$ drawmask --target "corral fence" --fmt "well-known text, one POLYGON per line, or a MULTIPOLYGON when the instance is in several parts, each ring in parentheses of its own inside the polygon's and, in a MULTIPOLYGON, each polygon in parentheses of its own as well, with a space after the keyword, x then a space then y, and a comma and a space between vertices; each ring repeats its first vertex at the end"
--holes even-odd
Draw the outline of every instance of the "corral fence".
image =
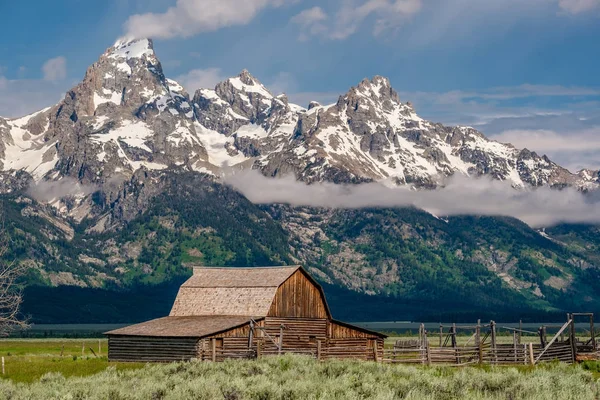
POLYGON ((513 364, 532 365, 544 362, 557 361, 567 363, 572 363, 584 359, 597 359, 599 354, 594 326, 593 313, 573 313, 567 315, 567 322, 560 325, 543 325, 535 332, 520 328, 498 327, 494 321, 483 325, 479 320, 476 325, 457 325, 445 326, 440 324, 439 332, 428 332, 421 324, 418 340, 397 340, 393 347, 384 349, 383 362, 433 365, 438 364, 460 366, 475 364, 509 365, 513 364), (578 337, 575 328, 575 320, 582 317, 589 318, 591 328, 578 337), (466 341, 460 345, 457 338, 460 330, 474 333, 470 336, 462 336, 466 341), (503 333, 503 338, 511 340, 507 334, 512 334, 512 343, 499 343, 498 338, 499 331, 503 333), (523 343, 524 335, 529 335, 530 342, 523 343), (556 330, 553 336, 548 336, 551 330, 556 330))
POLYGON ((315 338, 305 344, 292 328, 284 337, 283 325, 278 335, 267 335, 261 338, 249 338, 223 338, 225 346, 216 339, 205 343, 199 351, 199 359, 206 361, 222 361, 226 359, 253 359, 290 353, 306 355, 319 360, 342 359, 354 359, 396 364, 408 364, 465 366, 477 364, 500 365, 535 365, 540 363, 556 361, 570 363, 586 359, 598 359, 599 352, 592 313, 567 314, 567 323, 556 325, 543 325, 536 332, 518 328, 499 326, 493 321, 483 324, 479 321, 474 325, 440 325, 439 331, 430 332, 421 324, 418 338, 399 339, 390 347, 385 347, 383 341, 364 338, 347 338, 337 339, 315 338), (575 329, 575 320, 582 317, 590 318, 590 328, 578 334, 575 329))

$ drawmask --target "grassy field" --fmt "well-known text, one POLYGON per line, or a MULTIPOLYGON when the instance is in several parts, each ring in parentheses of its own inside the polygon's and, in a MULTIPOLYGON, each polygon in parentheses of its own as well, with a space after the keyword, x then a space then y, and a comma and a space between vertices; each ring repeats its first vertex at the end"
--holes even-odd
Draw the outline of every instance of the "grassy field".
POLYGON ((5 374, 1 377, 17 382, 34 382, 47 373, 61 373, 64 377, 79 376, 85 376, 98 373, 107 369, 110 365, 117 370, 141 368, 145 364, 127 363, 109 363, 106 356, 107 346, 107 341, 94 339, 88 340, 62 339, 36 339, 20 340, 6 339, 0 341, 0 355, 5 361, 5 374))
MULTIPOLYGON (((600 363, 590 362, 582 366, 552 364, 536 367, 477 367, 461 368, 394 365, 355 361, 337 361, 319 362, 305 357, 288 355, 261 359, 257 361, 230 361, 218 364, 195 362, 157 365, 126 363, 108 363, 106 356, 107 342, 102 340, 98 352, 98 340, 47 339, 43 340, 0 340, 0 356, 5 358, 5 374, 0 381, 0 400, 41 399, 221 399, 229 400, 258 399, 511 399, 600 399, 600 363), (89 348, 95 349, 96 358, 89 348)), ((396 338, 391 338, 387 344, 393 343, 396 338)))
POLYGON ((261 400, 282 399, 412 399, 521 399, 526 400, 567 399, 590 400, 600 398, 600 387, 593 375, 579 367, 555 364, 543 367, 529 368, 435 368, 380 364, 356 361, 338 361, 318 362, 306 357, 286 355, 281 357, 269 357, 256 361, 230 361, 222 363, 210 363, 194 362, 147 366, 137 369, 119 369, 111 367, 95 375, 65 378, 61 373, 49 373, 32 383, 16 383, 9 380, 0 380, 0 399, 132 399, 220 399, 231 400, 254 399, 261 400))

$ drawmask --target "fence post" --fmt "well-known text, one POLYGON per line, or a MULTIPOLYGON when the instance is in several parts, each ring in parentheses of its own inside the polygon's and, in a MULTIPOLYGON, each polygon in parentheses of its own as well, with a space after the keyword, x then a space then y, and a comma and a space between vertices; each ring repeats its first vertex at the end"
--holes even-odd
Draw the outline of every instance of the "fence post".
POLYGON ((376 339, 375 340, 373 348, 373 352, 374 360, 376 363, 379 362, 378 357, 378 347, 376 339))
POLYGON ((492 350, 494 355, 494 363, 497 364, 497 357, 496 338, 496 325, 495 321, 492 321, 490 322, 491 330, 492 350))
POLYGON ((429 342, 427 342, 426 345, 426 353, 427 365, 430 366, 431 364, 431 355, 429 342))
POLYGON ((215 362, 216 362, 216 339, 214 338, 211 339, 212 345, 212 361, 215 362))
POLYGON ((439 335, 439 347, 441 348, 443 344, 443 326, 440 322, 439 335))
POLYGON ((456 325, 457 324, 453 323, 452 328, 452 344, 455 354, 456 359, 456 363, 457 365, 460 364, 460 358, 457 346, 457 339, 456 334, 457 332, 456 325))
POLYGON ((521 344, 522 340, 522 321, 520 318, 519 323, 519 327, 518 340, 518 344, 521 344))
POLYGON ((577 345, 576 341, 575 324, 574 317, 572 314, 568 314, 569 320, 571 321, 570 326, 570 339, 572 350, 572 362, 575 363, 577 359, 577 345))
POLYGON ((514 359, 515 365, 517 362, 517 332, 515 331, 513 331, 513 343, 514 359))
POLYGON ((590 329, 591 339, 591 343, 593 347, 593 351, 595 352, 597 351, 596 346, 595 332, 594 325, 594 314, 592 313, 590 317, 590 329))
POLYGON ((456 325, 454 322, 452 325, 452 345, 455 349, 457 347, 456 332, 457 332, 456 325))
POLYGON ((528 364, 528 346, 527 344, 523 344, 523 364, 526 365, 528 364))
POLYGON ((481 336, 481 321, 482 320, 478 319, 476 329, 476 344, 478 345, 480 344, 481 336))
POLYGON ((256 353, 257 355, 257 359, 261 357, 261 354, 262 340, 258 340, 256 341, 257 345, 257 349, 256 353))
POLYGON ((548 343, 547 338, 547 328, 544 324, 544 326, 542 326, 542 347, 545 347, 547 344, 548 343))
POLYGON ((533 348, 533 344, 531 341, 529 344, 529 359, 530 365, 535 365, 534 358, 533 348))

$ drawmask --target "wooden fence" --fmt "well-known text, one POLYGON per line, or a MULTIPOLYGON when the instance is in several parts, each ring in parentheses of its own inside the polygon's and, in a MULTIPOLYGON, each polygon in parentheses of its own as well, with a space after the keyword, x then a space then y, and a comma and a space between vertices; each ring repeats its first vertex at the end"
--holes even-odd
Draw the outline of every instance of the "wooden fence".
POLYGON ((557 361, 572 363, 574 358, 571 345, 556 342, 548 348, 542 348, 541 345, 525 344, 515 346, 511 344, 501 344, 493 348, 489 345, 457 347, 433 347, 427 346, 421 347, 384 349, 383 363, 392 363, 438 365, 465 366, 475 364, 508 365, 513 365, 517 364, 524 365, 542 362, 557 361), (541 353, 541 358, 537 360, 541 353))
POLYGON ((587 356, 598 358, 598 354, 592 316, 590 330, 590 339, 582 342, 576 339, 574 324, 574 316, 588 316, 588 314, 569 314, 566 324, 556 326, 558 330, 552 338, 548 338, 546 326, 541 326, 537 333, 515 328, 501 328, 512 331, 512 343, 498 343, 494 320, 484 326, 478 320, 477 325, 467 326, 447 325, 448 333, 444 332, 444 326, 440 325, 438 343, 437 330, 434 335, 435 346, 430 341, 430 336, 422 324, 419 330, 419 339, 399 339, 392 348, 384 348, 382 339, 354 338, 324 339, 315 337, 291 336, 291 340, 283 342, 274 330, 268 339, 256 340, 249 348, 248 338, 223 338, 218 347, 215 340, 203 341, 199 348, 199 359, 210 361, 221 361, 225 359, 251 359, 288 353, 308 355, 318 360, 341 359, 354 359, 396 364, 411 364, 464 366, 476 364, 503 365, 533 365, 545 362, 558 361, 566 363, 573 363, 587 356), (464 344, 459 345, 457 339, 459 329, 469 330, 473 333, 464 344), (540 343, 521 343, 522 333, 539 335, 540 343))

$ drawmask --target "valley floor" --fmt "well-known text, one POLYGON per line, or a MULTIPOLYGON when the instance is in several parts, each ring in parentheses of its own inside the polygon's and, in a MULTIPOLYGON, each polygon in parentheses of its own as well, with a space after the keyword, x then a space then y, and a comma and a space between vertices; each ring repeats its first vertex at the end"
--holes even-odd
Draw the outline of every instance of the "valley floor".
POLYGON ((597 370, 598 365, 573 366, 558 364, 550 364, 535 368, 488 367, 482 368, 416 367, 355 361, 337 361, 319 362, 300 356, 267 357, 256 361, 230 361, 216 364, 196 362, 154 365, 109 363, 106 358, 106 340, 52 339, 48 340, 0 340, 0 354, 5 360, 5 374, 0 381, 0 399, 52 399, 57 398, 80 399, 437 399, 600 399, 600 386, 597 373, 585 369, 597 370))

